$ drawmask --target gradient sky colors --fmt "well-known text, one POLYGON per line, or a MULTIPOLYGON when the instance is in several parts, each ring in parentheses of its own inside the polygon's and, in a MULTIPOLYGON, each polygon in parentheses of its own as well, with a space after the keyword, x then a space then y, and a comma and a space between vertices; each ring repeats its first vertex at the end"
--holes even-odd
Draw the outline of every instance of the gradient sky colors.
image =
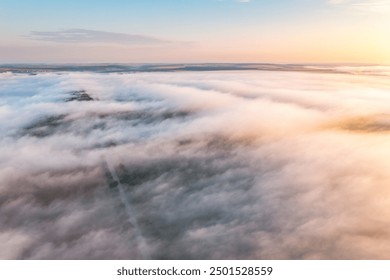
POLYGON ((39 0, 0 0, 0 63, 47 62, 73 63, 102 62, 136 63, 157 62, 282 62, 309 63, 375 63, 390 64, 390 1, 384 0, 228 0, 95 0, 39 0))

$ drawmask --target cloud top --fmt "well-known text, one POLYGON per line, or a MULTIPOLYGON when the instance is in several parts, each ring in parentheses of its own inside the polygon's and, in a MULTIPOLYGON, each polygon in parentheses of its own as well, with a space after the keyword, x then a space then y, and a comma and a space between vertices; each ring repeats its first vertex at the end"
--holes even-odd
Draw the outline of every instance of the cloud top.
POLYGON ((389 172, 388 167, 390 133, 388 68, 375 68, 377 75, 359 73, 356 67, 348 66, 348 73, 332 72, 247 71, 115 73, 108 74, 69 72, 41 73, 34 75, 5 72, 0 74, 0 257, 4 259, 337 259, 388 259, 390 250, 389 172))

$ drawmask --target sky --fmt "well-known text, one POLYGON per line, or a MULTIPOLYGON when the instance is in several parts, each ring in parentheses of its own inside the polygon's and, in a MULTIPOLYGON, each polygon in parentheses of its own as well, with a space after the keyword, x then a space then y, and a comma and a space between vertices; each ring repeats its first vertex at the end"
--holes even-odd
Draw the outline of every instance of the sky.
POLYGON ((204 0, 92 0, 40 0, 0 0, 0 63, 179 63, 230 62, 309 63, 359 63, 390 64, 390 1, 386 0, 204 0))

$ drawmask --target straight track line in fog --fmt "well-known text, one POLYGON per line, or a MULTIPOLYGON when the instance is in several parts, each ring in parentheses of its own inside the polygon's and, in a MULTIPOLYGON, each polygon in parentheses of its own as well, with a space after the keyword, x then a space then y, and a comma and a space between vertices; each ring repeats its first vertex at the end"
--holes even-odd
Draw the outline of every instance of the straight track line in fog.
POLYGON ((128 221, 134 229, 136 237, 138 249, 144 259, 150 259, 150 256, 145 239, 140 228, 138 224, 136 212, 132 206, 127 196, 123 186, 114 168, 106 158, 104 158, 104 162, 108 171, 113 179, 116 183, 116 186, 119 192, 119 196, 123 205, 124 205, 128 219, 128 221))

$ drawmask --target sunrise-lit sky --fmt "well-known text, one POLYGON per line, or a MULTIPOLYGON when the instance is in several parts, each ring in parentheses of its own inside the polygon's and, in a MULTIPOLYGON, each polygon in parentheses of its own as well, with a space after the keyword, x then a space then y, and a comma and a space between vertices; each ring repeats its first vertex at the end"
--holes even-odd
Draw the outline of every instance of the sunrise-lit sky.
POLYGON ((122 63, 173 62, 231 62, 322 63, 390 63, 390 0, 220 0, 54 0, 0 0, 0 63, 36 63, 113 62, 122 63))

